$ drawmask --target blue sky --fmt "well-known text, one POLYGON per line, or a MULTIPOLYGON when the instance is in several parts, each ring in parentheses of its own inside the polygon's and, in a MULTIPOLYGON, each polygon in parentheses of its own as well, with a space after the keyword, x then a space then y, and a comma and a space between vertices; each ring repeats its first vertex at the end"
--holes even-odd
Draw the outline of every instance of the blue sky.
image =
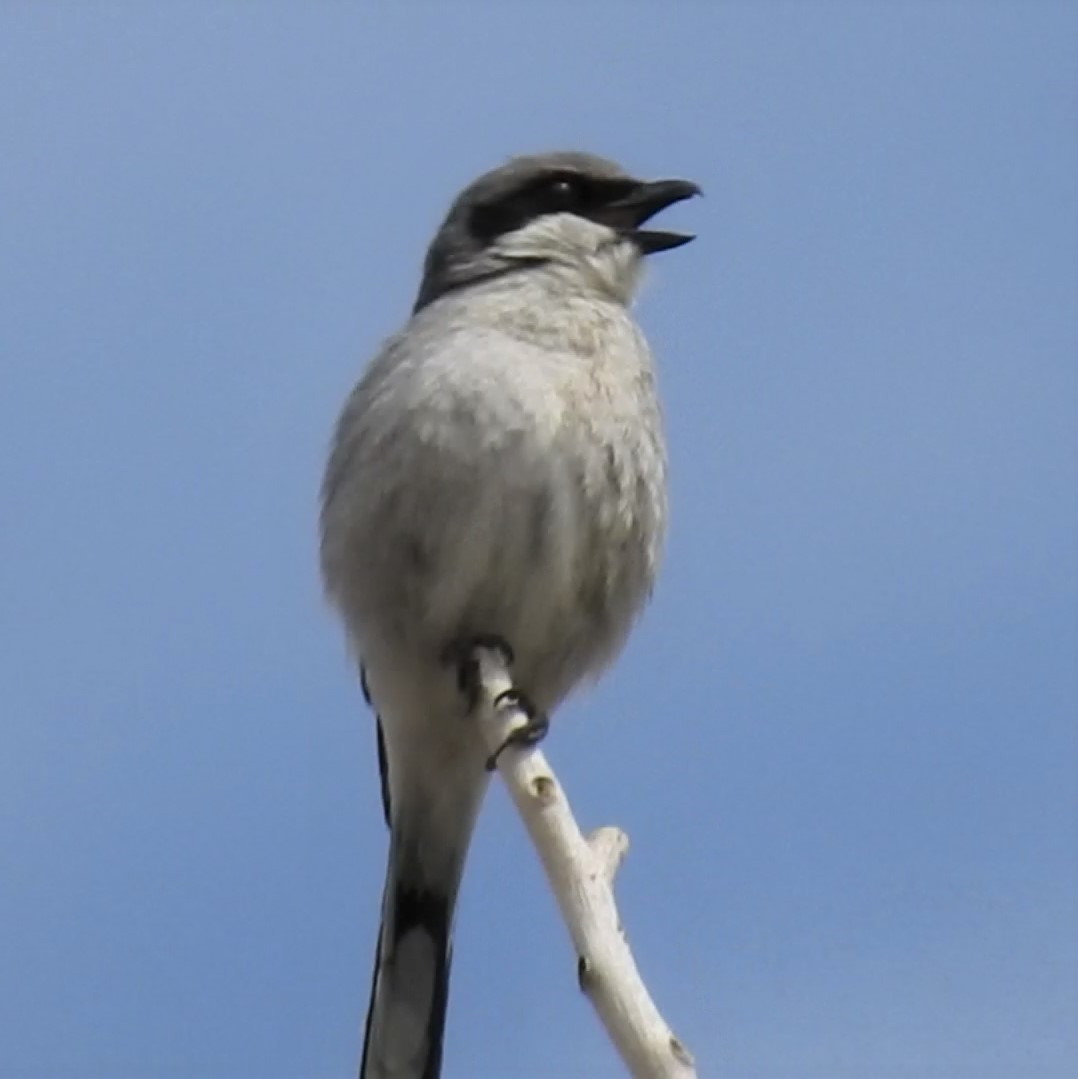
MULTIPOLYGON (((659 358, 672 458, 673 531, 657 596, 615 671, 561 714, 546 747, 585 825, 621 824, 633 840, 617 893, 638 959, 657 1000, 708 1076, 744 1079, 1055 1079, 1078 1072, 1078 8, 1064 4, 565 4, 5 4, 0 10, 0 589, 4 751, 0 755, 0 1076, 14 1077, 345 1077, 355 1072, 385 854, 371 730, 337 625, 321 601, 315 558, 316 492, 331 422, 360 367, 409 310, 425 243, 458 186, 515 151, 578 146, 616 157, 641 174, 695 178, 707 196, 670 214, 700 239, 656 261, 638 312, 659 358)), ((490 797, 461 897, 445 1077, 618 1076, 619 1066, 575 985, 574 960, 534 857, 502 791, 490 797)))

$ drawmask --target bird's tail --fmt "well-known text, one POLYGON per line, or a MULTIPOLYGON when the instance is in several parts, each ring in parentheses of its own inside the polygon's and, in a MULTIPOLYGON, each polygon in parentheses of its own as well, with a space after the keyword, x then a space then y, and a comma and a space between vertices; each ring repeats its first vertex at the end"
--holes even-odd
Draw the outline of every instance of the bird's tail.
POLYGON ((453 793, 435 808, 424 800, 393 799, 390 851, 360 1075, 360 1079, 437 1079, 440 1073, 452 950, 453 915, 464 863, 487 781, 480 762, 476 773, 470 766, 455 773, 449 768, 442 773, 443 793, 453 793))
POLYGON ((411 883, 394 863, 398 861, 391 850, 386 883, 359 1079, 437 1079, 440 1072, 451 960, 451 925, 455 894, 411 883))

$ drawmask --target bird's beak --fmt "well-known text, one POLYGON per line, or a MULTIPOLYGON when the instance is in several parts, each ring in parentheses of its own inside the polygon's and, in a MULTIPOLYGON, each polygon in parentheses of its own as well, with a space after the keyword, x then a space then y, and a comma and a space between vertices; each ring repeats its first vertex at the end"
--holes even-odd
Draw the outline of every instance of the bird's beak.
POLYGON ((677 179, 670 179, 639 183, 631 192, 602 208, 596 216, 598 220, 616 229, 633 241, 642 253, 646 255, 682 246, 696 237, 690 234, 640 229, 640 227, 658 213, 673 204, 701 194, 701 189, 693 182, 677 179))

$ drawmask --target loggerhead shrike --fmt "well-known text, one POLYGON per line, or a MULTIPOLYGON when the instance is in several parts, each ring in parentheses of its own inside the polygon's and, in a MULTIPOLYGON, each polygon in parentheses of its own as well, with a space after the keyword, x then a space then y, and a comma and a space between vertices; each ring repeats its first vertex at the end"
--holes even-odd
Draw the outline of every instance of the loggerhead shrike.
POLYGON ((457 197, 429 249, 412 318, 383 347, 350 395, 339 420, 322 487, 321 564, 325 585, 359 658, 365 694, 376 711, 383 805, 391 839, 361 1071, 364 1079, 436 1079, 440 1071, 450 963, 453 911, 467 849, 488 781, 487 752, 469 713, 465 657, 474 642, 503 642, 538 738, 548 715, 580 681, 597 674, 615 657, 652 588, 663 544, 666 512, 665 454, 652 360, 645 340, 628 312, 646 255, 681 246, 693 237, 642 228, 654 214, 700 190, 685 180, 640 181, 611 161, 577 151, 518 157, 478 178, 457 197))

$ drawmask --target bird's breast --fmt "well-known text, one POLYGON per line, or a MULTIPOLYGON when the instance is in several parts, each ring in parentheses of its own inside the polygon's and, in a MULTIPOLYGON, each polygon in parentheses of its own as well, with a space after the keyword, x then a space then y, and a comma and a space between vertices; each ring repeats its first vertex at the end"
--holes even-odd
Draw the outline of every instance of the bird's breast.
POLYGON ((324 564, 329 585, 363 651, 371 634, 394 634, 395 647, 430 660, 449 643, 482 634, 502 635, 516 651, 518 676, 540 705, 551 709, 579 679, 605 665, 617 650, 651 587, 660 553, 665 516, 665 462, 649 354, 629 318, 605 311, 571 319, 572 331, 538 335, 519 309, 514 322, 458 323, 432 347, 421 338, 403 342, 376 363, 356 392, 337 441, 339 482, 331 485, 324 515, 324 564))

